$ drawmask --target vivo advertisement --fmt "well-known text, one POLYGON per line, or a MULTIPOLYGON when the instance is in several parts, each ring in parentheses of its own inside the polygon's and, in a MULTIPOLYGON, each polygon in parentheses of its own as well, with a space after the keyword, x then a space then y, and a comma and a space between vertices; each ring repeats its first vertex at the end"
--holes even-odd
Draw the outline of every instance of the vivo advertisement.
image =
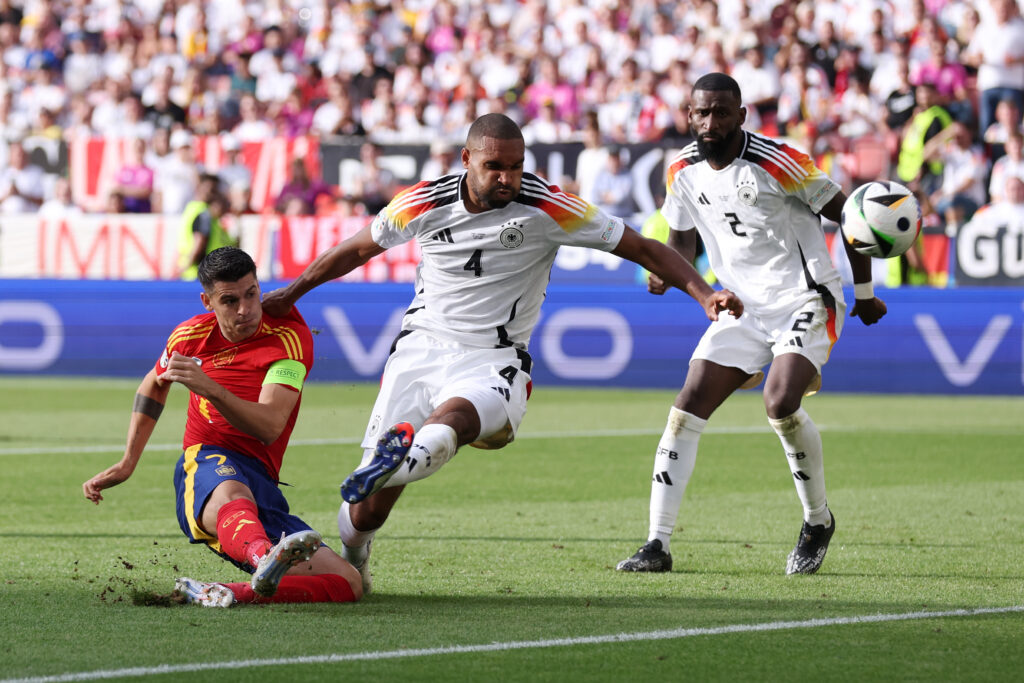
MULTIPOLYGON (((879 324, 868 327, 850 318, 824 372, 824 391, 867 392, 1019 395, 1024 392, 1024 289, 969 288, 944 290, 922 289, 878 290, 890 312, 879 324)), ((171 282, 1 280, 0 285, 0 373, 140 377, 152 366, 174 325, 202 311, 197 283, 171 282)), ((552 283, 529 350, 535 362, 533 380, 539 385, 561 385, 677 389, 683 381, 687 359, 707 323, 694 300, 678 292, 656 298, 637 285, 596 286, 552 283)), ((312 381, 377 382, 412 292, 410 284, 332 283, 307 294, 299 307, 314 332, 316 356, 312 381)))

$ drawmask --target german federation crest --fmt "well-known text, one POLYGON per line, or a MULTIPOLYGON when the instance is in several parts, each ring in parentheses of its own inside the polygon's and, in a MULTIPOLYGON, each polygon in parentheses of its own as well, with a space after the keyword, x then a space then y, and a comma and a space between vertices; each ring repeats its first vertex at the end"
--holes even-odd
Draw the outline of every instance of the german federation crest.
POLYGON ((522 245, 524 238, 524 234, 520 228, 521 224, 518 220, 511 220, 501 226, 501 230, 499 234, 499 241, 504 248, 509 249, 515 249, 522 245))
POLYGON ((748 206, 755 206, 757 199, 757 192, 753 186, 746 184, 741 184, 737 190, 737 196, 740 202, 748 206))

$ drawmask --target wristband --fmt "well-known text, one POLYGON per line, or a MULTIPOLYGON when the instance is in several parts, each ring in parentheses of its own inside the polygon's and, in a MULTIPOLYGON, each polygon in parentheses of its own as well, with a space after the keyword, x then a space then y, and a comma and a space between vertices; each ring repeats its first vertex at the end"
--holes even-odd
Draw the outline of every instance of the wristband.
POLYGON ((854 283, 854 289, 855 299, 860 300, 874 299, 874 288, 872 282, 866 282, 864 283, 854 283))

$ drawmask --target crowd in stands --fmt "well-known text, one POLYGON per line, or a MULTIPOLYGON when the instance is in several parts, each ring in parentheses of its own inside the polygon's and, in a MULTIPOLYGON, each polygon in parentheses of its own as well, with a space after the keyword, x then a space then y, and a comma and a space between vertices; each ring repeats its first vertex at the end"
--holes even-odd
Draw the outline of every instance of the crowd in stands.
POLYGON ((1006 177, 1024 177, 1020 139, 1024 106, 1024 21, 1016 0, 367 0, 0 0, 0 213, 72 209, 65 182, 43 182, 20 150, 28 137, 69 140, 83 136, 132 139, 108 211, 180 213, 193 196, 202 170, 220 172, 231 212, 246 212, 246 169, 236 156, 241 144, 277 136, 355 136, 367 142, 361 161, 368 167, 356 188, 331 188, 297 169, 274 208, 283 213, 316 211, 321 195, 344 196, 372 213, 395 189, 386 172, 373 172, 376 144, 400 143, 432 145, 434 167, 451 169, 470 122, 483 113, 501 111, 521 123, 528 143, 581 141, 602 163, 580 165, 580 177, 554 180, 610 206, 622 206, 614 179, 622 162, 618 145, 643 142, 685 143, 690 138, 686 113, 691 82, 710 70, 731 73, 741 85, 749 111, 747 128, 788 138, 815 156, 829 173, 846 184, 888 175, 916 188, 936 221, 958 224, 985 203, 1003 199, 1006 177), (220 168, 197 169, 194 136, 219 136, 226 155, 220 168))

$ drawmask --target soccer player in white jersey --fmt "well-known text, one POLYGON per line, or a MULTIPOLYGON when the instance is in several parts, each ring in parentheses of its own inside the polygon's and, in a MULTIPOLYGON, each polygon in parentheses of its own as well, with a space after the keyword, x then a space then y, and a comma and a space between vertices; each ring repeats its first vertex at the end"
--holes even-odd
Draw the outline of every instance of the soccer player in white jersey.
POLYGON ((585 201, 523 171, 525 145, 520 128, 504 114, 487 114, 473 122, 460 157, 467 172, 422 182, 398 194, 366 229, 318 257, 295 281, 265 297, 264 311, 286 311, 308 290, 343 275, 391 247, 416 239, 422 252, 413 299, 385 367, 381 386, 363 441, 364 461, 341 485, 343 501, 337 518, 345 555, 361 571, 366 591, 371 587, 367 561, 373 535, 382 526, 406 484, 433 474, 464 445, 499 449, 512 441, 525 413, 530 387, 531 361, 527 346, 537 321, 554 257, 560 245, 576 245, 607 251, 639 264, 695 298, 712 321, 724 313, 742 315, 742 302, 731 291, 713 291, 679 253, 639 233, 585 201))
MULTIPOLYGON (((813 573, 820 567, 836 524, 826 501, 821 435, 801 405, 802 397, 820 388, 820 372, 842 328, 845 305, 839 277, 830 260, 819 214, 838 222, 846 195, 808 156, 778 141, 742 130, 745 114, 737 81, 724 74, 712 72, 694 83, 689 116, 696 139, 673 159, 668 172, 668 192, 662 211, 671 228, 669 244, 690 261, 694 257, 697 231, 704 242, 712 270, 722 284, 740 296, 747 312, 741 317, 721 316, 713 322, 694 350, 684 384, 675 401, 656 452, 652 483, 648 540, 635 555, 617 564, 620 571, 670 572, 672 565, 669 543, 686 485, 693 471, 700 436, 714 410, 737 389, 757 387, 770 365, 763 394, 768 420, 782 442, 803 508, 803 523, 797 545, 787 558, 786 574, 813 573)), ((847 248, 854 274, 856 302, 850 312, 869 326, 885 315, 886 305, 872 294, 870 259, 847 248)), ((664 282, 652 275, 648 289, 657 294, 664 292, 664 282)))

